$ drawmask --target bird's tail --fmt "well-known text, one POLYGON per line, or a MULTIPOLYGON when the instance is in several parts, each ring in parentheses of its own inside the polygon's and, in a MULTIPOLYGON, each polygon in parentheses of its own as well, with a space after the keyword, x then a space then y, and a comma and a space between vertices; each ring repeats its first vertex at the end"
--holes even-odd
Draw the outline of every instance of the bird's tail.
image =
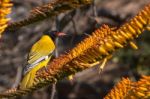
POLYGON ((33 86, 35 75, 36 72, 32 71, 34 72, 30 72, 26 74, 22 80, 22 81, 19 88, 22 89, 28 88, 32 86, 33 86))
POLYGON ((48 58, 48 59, 40 63, 29 71, 29 72, 25 74, 23 78, 19 87, 20 89, 24 89, 32 87, 34 84, 34 80, 36 76, 36 72, 41 68, 46 66, 49 61, 51 57, 48 58))

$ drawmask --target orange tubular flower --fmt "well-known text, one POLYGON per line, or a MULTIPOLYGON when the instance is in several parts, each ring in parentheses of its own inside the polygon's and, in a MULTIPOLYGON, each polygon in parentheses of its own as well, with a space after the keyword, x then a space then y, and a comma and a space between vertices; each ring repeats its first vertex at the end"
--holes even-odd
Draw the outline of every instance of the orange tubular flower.
POLYGON ((7 26, 7 22, 11 19, 5 17, 11 12, 12 3, 11 5, 10 0, 0 0, 0 38, 3 31, 4 31, 7 26))
POLYGON ((119 82, 107 95, 104 99, 124 99, 124 98, 132 88, 131 85, 132 82, 128 79, 123 78, 122 81, 119 82))
POLYGON ((128 79, 124 79, 117 84, 110 92, 111 93, 108 93, 104 99, 149 99, 150 97, 150 76, 144 76, 137 82, 132 82, 128 79))

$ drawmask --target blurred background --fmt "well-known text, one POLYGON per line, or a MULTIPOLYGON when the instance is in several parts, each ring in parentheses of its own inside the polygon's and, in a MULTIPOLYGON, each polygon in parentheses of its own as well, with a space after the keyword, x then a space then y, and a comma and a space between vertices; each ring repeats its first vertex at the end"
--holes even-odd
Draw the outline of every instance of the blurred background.
MULTIPOLYGON (((150 0, 95 0, 95 3, 80 8, 73 11, 61 14, 59 16, 47 19, 41 22, 35 23, 31 25, 21 28, 12 32, 8 32, 4 34, 0 42, 0 91, 3 91, 9 88, 15 87, 18 83, 18 80, 22 72, 22 68, 26 62, 27 54, 32 44, 36 42, 41 36, 44 31, 49 30, 53 30, 57 29, 61 31, 66 32, 69 36, 57 40, 57 54, 59 55, 63 53, 68 51, 83 39, 87 36, 83 33, 89 34, 95 29, 99 27, 103 24, 107 24, 112 27, 114 26, 117 27, 121 26, 123 24, 138 13, 142 8, 150 2, 150 0)), ((83 71, 76 74, 72 82, 65 79, 57 83, 56 88, 56 94, 54 99, 102 99, 118 81, 120 81, 122 77, 128 77, 134 81, 138 80, 142 75, 150 75, 150 70, 149 66, 150 62, 150 36, 148 31, 146 31, 139 37, 135 41, 139 48, 138 50, 134 50, 129 46, 123 49, 117 51, 113 54, 113 58, 107 62, 103 72, 100 75, 98 72, 98 67, 96 66, 92 68, 83 71)), ((38 6, 45 4, 52 0, 12 0, 14 5, 11 13, 8 17, 12 18, 11 22, 17 21, 21 20, 25 18, 29 15, 31 9, 38 6)), ((37 91, 31 94, 26 96, 20 97, 17 99, 50 99, 51 91, 51 86, 48 86, 37 91)))

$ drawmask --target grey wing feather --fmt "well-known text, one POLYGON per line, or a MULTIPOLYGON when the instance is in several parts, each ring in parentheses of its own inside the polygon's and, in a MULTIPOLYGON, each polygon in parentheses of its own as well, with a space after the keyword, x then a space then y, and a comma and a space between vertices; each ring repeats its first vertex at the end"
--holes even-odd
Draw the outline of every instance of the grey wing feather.
POLYGON ((24 67, 23 71, 23 75, 24 75, 37 65, 39 63, 49 58, 53 53, 52 51, 49 55, 45 56, 43 56, 37 60, 33 63, 32 64, 28 64, 24 67))

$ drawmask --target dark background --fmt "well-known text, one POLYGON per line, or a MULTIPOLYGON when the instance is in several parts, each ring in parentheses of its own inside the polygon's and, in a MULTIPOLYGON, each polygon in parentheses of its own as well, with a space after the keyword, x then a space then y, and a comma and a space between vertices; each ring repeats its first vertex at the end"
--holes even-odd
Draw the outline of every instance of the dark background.
MULTIPOLYGON (((17 86, 19 75, 21 75, 22 68, 26 61, 27 54, 32 44, 36 42, 41 36, 43 31, 47 30, 51 30, 58 29, 69 34, 69 36, 58 40, 57 49, 58 55, 66 51, 67 51, 73 47, 84 38, 87 36, 82 33, 90 34, 95 28, 100 26, 105 23, 111 26, 118 27, 123 24, 137 14, 144 6, 150 2, 150 0, 95 0, 95 5, 93 6, 91 5, 82 7, 73 11, 61 14, 57 18, 57 24, 56 21, 56 17, 50 18, 44 21, 33 24, 16 30, 12 32, 6 32, 3 36, 0 42, 0 91, 3 91, 9 88, 17 86), (93 13, 93 7, 97 8, 94 10, 96 14, 93 13)), ((85 70, 76 74, 73 82, 69 81, 65 79, 57 83, 56 94, 55 99, 102 99, 118 81, 120 81, 122 77, 128 77, 134 81, 138 80, 142 75, 150 75, 150 71, 149 67, 150 61, 150 36, 148 31, 145 31, 139 38, 135 40, 140 49, 134 50, 129 46, 123 49, 119 50, 114 53, 113 57, 107 64, 102 74, 98 74, 98 67, 96 66, 90 69, 85 70)), ((24 19, 28 16, 31 9, 40 5, 45 4, 51 0, 12 0, 14 5, 11 13, 8 17, 12 18, 12 22, 24 19)), ((27 96, 17 98, 19 99, 50 99, 51 90, 51 86, 49 86, 33 93, 27 96)))

